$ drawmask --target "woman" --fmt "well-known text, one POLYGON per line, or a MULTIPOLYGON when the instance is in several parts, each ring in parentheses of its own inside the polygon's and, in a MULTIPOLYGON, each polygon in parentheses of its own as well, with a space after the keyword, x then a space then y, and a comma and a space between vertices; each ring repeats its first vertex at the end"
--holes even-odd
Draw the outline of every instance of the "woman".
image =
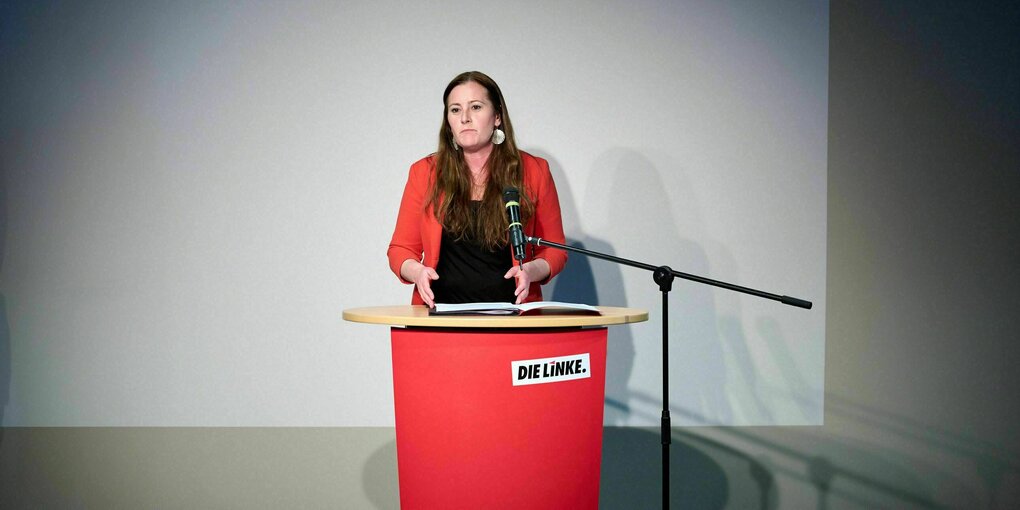
POLYGON ((530 248, 527 262, 520 266, 514 265, 507 237, 508 222, 502 199, 502 191, 509 186, 521 190, 521 213, 526 235, 564 243, 558 196, 546 161, 518 150, 505 103, 498 85, 482 72, 461 73, 450 82, 443 95, 444 113, 437 152, 412 164, 401 202, 395 230, 387 253, 391 269, 403 283, 415 285, 411 304, 425 304, 488 301, 521 303, 541 300, 541 286, 561 271, 566 261, 566 252, 546 247, 530 248))

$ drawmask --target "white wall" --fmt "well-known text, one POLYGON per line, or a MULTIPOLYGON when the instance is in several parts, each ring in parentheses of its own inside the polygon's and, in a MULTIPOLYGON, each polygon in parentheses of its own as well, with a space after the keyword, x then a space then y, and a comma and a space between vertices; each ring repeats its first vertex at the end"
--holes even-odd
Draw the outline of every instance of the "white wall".
MULTIPOLYGON (((435 149, 445 83, 462 70, 481 69, 501 83, 522 148, 549 159, 558 183, 568 239, 591 248, 815 302, 810 312, 678 281, 672 300, 671 392, 674 424, 820 424, 824 374, 828 3, 611 2, 566 4, 479 2, 142 6, 126 3, 106 6, 5 6, 0 153, 4 170, 2 292, 9 360, 0 370, 4 426, 205 425, 392 426, 388 330, 340 321, 342 308, 407 302, 410 291, 387 272, 384 254, 409 163, 435 149)), ((576 258, 549 291, 551 297, 651 309, 652 321, 611 333, 606 422, 613 424, 657 424, 659 404, 659 296, 649 274, 576 258)))

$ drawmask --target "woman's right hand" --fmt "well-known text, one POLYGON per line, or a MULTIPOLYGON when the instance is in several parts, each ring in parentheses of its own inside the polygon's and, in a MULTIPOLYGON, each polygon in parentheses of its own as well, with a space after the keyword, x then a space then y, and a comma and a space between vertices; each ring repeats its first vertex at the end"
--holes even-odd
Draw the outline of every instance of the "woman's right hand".
POLYGON ((424 303, 431 308, 435 306, 434 299, 434 295, 431 289, 431 282, 440 278, 434 269, 412 259, 408 259, 401 265, 401 276, 406 280, 414 283, 418 292, 424 303))

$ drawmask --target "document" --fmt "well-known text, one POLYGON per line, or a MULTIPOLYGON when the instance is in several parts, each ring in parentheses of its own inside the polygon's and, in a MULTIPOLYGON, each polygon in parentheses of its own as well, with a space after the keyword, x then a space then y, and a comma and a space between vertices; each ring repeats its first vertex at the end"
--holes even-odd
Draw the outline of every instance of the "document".
POLYGON ((436 303, 434 308, 429 309, 429 315, 470 315, 474 314, 495 315, 519 315, 531 312, 546 311, 550 313, 574 313, 581 312, 601 315, 598 309, 592 306, 584 304, 548 301, 540 301, 536 302, 524 303, 519 305, 505 302, 484 302, 453 304, 436 303))

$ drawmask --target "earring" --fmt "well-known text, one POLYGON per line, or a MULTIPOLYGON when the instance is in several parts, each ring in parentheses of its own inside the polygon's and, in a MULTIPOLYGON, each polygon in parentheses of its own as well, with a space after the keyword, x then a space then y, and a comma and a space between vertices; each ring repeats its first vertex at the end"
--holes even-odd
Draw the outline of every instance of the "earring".
POLYGON ((491 142, 496 145, 502 144, 505 140, 505 134, 502 130, 497 127, 494 130, 491 137, 491 142))
POLYGON ((455 151, 459 151, 460 150, 460 146, 457 143, 455 139, 451 137, 451 139, 450 141, 455 151))

